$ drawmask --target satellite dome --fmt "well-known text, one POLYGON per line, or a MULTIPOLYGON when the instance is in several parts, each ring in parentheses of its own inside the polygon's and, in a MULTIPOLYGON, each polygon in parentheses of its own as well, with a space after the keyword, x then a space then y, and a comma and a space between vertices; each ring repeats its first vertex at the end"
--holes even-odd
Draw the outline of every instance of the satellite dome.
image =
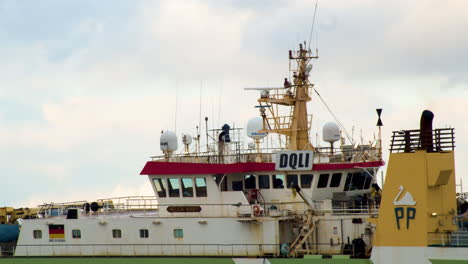
POLYGON ((338 125, 336 123, 332 122, 327 122, 323 127, 323 140, 326 142, 333 143, 340 140, 340 129, 338 125))
POLYGON ((175 133, 171 131, 167 131, 163 133, 162 133, 160 137, 160 149, 165 153, 169 153, 177 150, 178 146, 177 139, 177 137, 175 133))
POLYGON ((265 137, 269 133, 264 132, 260 132, 258 131, 263 130, 263 118, 261 117, 257 117, 250 119, 247 124, 247 136, 255 140, 259 140, 265 137))

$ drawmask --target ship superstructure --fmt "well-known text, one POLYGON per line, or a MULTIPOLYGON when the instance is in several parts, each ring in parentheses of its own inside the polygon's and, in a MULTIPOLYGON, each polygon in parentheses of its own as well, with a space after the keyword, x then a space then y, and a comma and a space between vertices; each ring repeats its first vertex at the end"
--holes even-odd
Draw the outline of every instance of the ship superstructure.
POLYGON ((3 252, 20 256, 186 256, 296 257, 308 254, 345 254, 364 257, 372 244, 371 226, 366 219, 376 215, 379 201, 370 195, 372 189, 376 192, 375 177, 379 167, 383 165, 380 140, 368 145, 345 144, 339 127, 331 122, 324 127, 324 140, 331 143, 330 147, 320 148, 312 145, 310 140, 311 118, 306 109, 314 88, 309 79, 312 68, 311 60, 319 57, 300 45, 298 51, 289 51, 292 79, 285 78, 283 86, 279 88, 253 88, 260 91, 259 106, 260 116, 249 121, 246 134, 254 140, 245 150, 240 142, 240 129, 225 124, 221 129, 211 129, 213 142, 208 142, 205 151, 201 151, 200 134, 195 139, 197 144, 194 151, 189 147, 194 138, 188 135, 182 135, 183 151, 178 154, 178 139, 175 133, 166 130, 161 136, 161 149, 164 155, 152 157, 140 173, 148 176, 156 197, 129 197, 125 199, 105 199, 92 202, 77 202, 61 204, 45 204, 29 219, 22 219, 21 231, 14 252, 3 252), (261 140, 272 133, 282 135, 283 140, 279 148, 261 148, 261 140), (279 107, 288 108, 290 115, 279 116, 279 107), (340 141, 339 148, 332 144, 340 141))
POLYGON ((249 121, 246 133, 255 141, 244 148, 240 138, 241 130, 225 124, 221 129, 211 129, 212 139, 203 152, 199 136, 182 135, 183 150, 178 154, 178 139, 175 133, 166 130, 161 136, 161 149, 164 155, 152 157, 146 164, 140 174, 148 176, 156 197, 129 197, 125 199, 107 199, 91 202, 76 202, 65 204, 46 204, 39 209, 35 219, 24 219, 14 255, 19 256, 87 256, 213 256, 296 257, 308 254, 345 254, 364 257, 372 244, 370 225, 366 219, 376 215, 379 201, 370 195, 372 188, 377 194, 376 173, 383 164, 379 139, 366 145, 346 144, 339 127, 331 122, 324 127, 324 140, 331 142, 330 147, 320 148, 310 143, 311 118, 306 110, 314 87, 309 80, 312 68, 311 60, 319 57, 301 44, 298 51, 289 51, 292 79, 285 78, 283 86, 279 88, 252 88, 260 91, 259 106, 260 116, 249 121), (283 137, 278 148, 262 148, 262 138, 275 133, 283 137), (290 115, 280 115, 279 107, 286 108, 290 115), (189 147, 194 138, 197 144, 194 151, 189 147))
MULTIPOLYGON (((327 256, 333 258, 350 258, 347 263, 371 263, 370 254, 374 263, 430 263, 427 254, 452 259, 467 259, 460 248, 466 246, 463 217, 459 218, 455 203, 454 162, 454 129, 433 129, 429 122, 423 121, 420 130, 396 131, 392 139, 390 164, 381 208, 381 192, 376 180, 377 171, 383 165, 379 118, 379 137, 368 144, 355 144, 351 137, 347 145, 342 134, 347 132, 331 121, 323 126, 323 140, 330 143, 329 147, 320 147, 311 143, 310 134, 312 119, 307 110, 307 102, 311 101, 314 86, 309 79, 312 68, 311 60, 319 57, 305 48, 305 43, 296 51, 289 51, 292 78, 285 78, 282 88, 246 88, 261 92, 257 107, 260 115, 247 123, 247 135, 254 141, 243 145, 241 138, 242 130, 226 124, 217 129, 206 130, 206 146, 201 145, 200 136, 181 135, 183 149, 178 153, 179 139, 175 133, 168 131, 161 133, 160 144, 162 155, 151 157, 142 170, 140 175, 147 175, 155 194, 150 197, 125 197, 42 205, 38 208, 6 209, 0 212, 2 224, 16 222, 22 224, 17 241, 2 243, 2 254, 18 257, 83 256, 166 256, 187 258, 196 257, 244 257, 233 261, 237 263, 255 263, 245 257, 255 257, 274 263, 280 258, 306 258, 327 256), (261 142, 275 134, 279 135, 277 148, 266 147, 261 142), (401 251, 405 255, 417 251, 418 258, 393 257, 401 251), (452 258, 443 253, 453 251, 458 257, 452 258)), ((153 263, 164 263, 163 259, 155 259, 153 263)))

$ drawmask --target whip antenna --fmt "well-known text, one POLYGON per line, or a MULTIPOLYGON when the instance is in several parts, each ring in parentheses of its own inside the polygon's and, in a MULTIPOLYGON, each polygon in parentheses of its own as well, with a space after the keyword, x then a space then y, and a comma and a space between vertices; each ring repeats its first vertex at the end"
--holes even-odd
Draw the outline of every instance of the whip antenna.
POLYGON ((318 0, 316 0, 315 8, 314 11, 312 24, 310 34, 308 45, 308 50, 310 50, 310 44, 312 39, 314 27, 316 16, 317 7, 318 3, 318 0))

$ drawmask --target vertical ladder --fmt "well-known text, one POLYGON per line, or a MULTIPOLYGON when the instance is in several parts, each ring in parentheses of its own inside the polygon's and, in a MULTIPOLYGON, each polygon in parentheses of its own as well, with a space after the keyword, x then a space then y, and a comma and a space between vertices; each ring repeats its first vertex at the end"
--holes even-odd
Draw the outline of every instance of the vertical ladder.
POLYGON ((238 141, 236 142, 235 143, 235 147, 236 151, 235 149, 236 157, 236 163, 240 163, 241 161, 241 155, 240 142, 238 141))

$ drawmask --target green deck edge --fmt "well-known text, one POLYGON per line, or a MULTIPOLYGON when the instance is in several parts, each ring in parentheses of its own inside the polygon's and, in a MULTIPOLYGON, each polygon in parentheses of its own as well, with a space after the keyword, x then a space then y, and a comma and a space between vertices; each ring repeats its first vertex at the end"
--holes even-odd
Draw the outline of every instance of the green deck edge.
POLYGON ((40 257, 34 258, 24 258, 17 257, 13 258, 0 258, 0 264, 235 264, 232 258, 179 258, 181 257, 173 258, 157 258, 151 257, 147 258, 143 257, 134 258, 130 257, 115 257, 89 258, 85 257, 63 258, 53 258, 49 257, 41 258, 40 257))
POLYGON ((468 261, 466 260, 446 260, 436 259, 438 260, 434 259, 430 259, 430 262, 433 264, 464 264, 468 263, 468 261))

